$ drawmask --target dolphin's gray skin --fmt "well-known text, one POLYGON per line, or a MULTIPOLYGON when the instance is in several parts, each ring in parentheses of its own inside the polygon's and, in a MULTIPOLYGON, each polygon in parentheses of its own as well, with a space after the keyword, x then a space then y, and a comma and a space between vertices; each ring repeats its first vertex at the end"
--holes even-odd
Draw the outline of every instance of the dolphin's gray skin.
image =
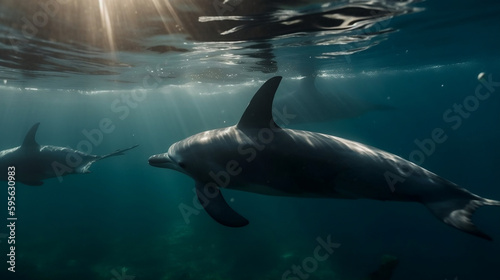
POLYGON ((0 169, 6 172, 0 172, 0 180, 8 180, 7 172, 7 168, 11 166, 15 167, 15 180, 24 184, 34 186, 39 186, 45 183, 41 180, 65 175, 79 173, 90 173, 89 169, 94 162, 112 156, 123 155, 123 152, 130 150, 138 146, 137 145, 124 149, 114 151, 116 152, 101 156, 88 154, 67 148, 47 145, 39 145, 35 139, 36 133, 40 123, 36 123, 31 128, 26 135, 24 140, 21 146, 1 151, 0 152, 0 169), (72 162, 68 162, 68 155, 71 155, 72 162))
POLYGON ((238 124, 234 126, 200 133, 172 145, 167 153, 150 156, 149 163, 153 166, 177 170, 190 176, 195 179, 198 198, 209 215, 220 223, 227 226, 238 227, 247 225, 248 221, 229 207, 219 190, 220 187, 263 194, 302 197, 345 198, 366 198, 380 200, 420 202, 429 208, 432 213, 446 224, 471 234, 490 240, 491 238, 477 229, 471 220, 471 216, 478 207, 485 205, 500 206, 500 202, 480 197, 400 157, 366 145, 333 136, 318 133, 280 128, 272 118, 272 101, 282 77, 273 77, 260 88, 251 101, 238 124), (395 188, 391 188, 387 178, 387 173, 400 179, 395 188))

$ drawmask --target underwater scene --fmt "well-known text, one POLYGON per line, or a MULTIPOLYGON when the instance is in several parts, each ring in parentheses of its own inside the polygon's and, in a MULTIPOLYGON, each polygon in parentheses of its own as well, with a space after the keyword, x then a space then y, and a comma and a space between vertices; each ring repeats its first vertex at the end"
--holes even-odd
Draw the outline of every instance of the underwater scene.
POLYGON ((0 0, 0 182, 1 186, 0 279, 47 280, 407 280, 500 280, 500 3, 496 1, 441 1, 203 0, 0 0))

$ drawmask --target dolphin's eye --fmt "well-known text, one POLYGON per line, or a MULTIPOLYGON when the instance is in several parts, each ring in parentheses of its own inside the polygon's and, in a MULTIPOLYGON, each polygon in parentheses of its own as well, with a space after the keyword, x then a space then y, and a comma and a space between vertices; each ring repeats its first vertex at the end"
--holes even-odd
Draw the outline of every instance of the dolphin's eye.
POLYGON ((186 164, 183 162, 179 162, 178 164, 181 168, 185 169, 186 168, 186 164))

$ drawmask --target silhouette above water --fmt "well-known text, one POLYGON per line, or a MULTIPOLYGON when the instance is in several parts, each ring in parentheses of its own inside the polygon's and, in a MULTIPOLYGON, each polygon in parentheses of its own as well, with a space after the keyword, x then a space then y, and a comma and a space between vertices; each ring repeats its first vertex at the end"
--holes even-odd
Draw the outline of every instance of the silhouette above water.
POLYGON ((295 116, 289 123, 293 124, 328 121, 344 119, 357 117, 366 113, 374 111, 385 111, 396 110, 392 106, 374 103, 356 96, 344 93, 334 92, 320 93, 315 84, 315 77, 308 76, 300 81, 300 85, 293 92, 278 96, 274 103, 276 108, 278 108, 278 112, 283 110, 295 116))

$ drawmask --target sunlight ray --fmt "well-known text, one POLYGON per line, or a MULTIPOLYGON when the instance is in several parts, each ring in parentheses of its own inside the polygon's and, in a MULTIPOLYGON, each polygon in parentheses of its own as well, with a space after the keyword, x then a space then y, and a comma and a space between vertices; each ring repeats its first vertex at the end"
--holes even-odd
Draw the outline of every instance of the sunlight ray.
POLYGON ((113 54, 116 50, 115 43, 113 33, 113 29, 110 18, 107 5, 106 6, 105 0, 99 0, 99 8, 101 17, 102 25, 105 30, 107 36, 109 47, 113 54))

